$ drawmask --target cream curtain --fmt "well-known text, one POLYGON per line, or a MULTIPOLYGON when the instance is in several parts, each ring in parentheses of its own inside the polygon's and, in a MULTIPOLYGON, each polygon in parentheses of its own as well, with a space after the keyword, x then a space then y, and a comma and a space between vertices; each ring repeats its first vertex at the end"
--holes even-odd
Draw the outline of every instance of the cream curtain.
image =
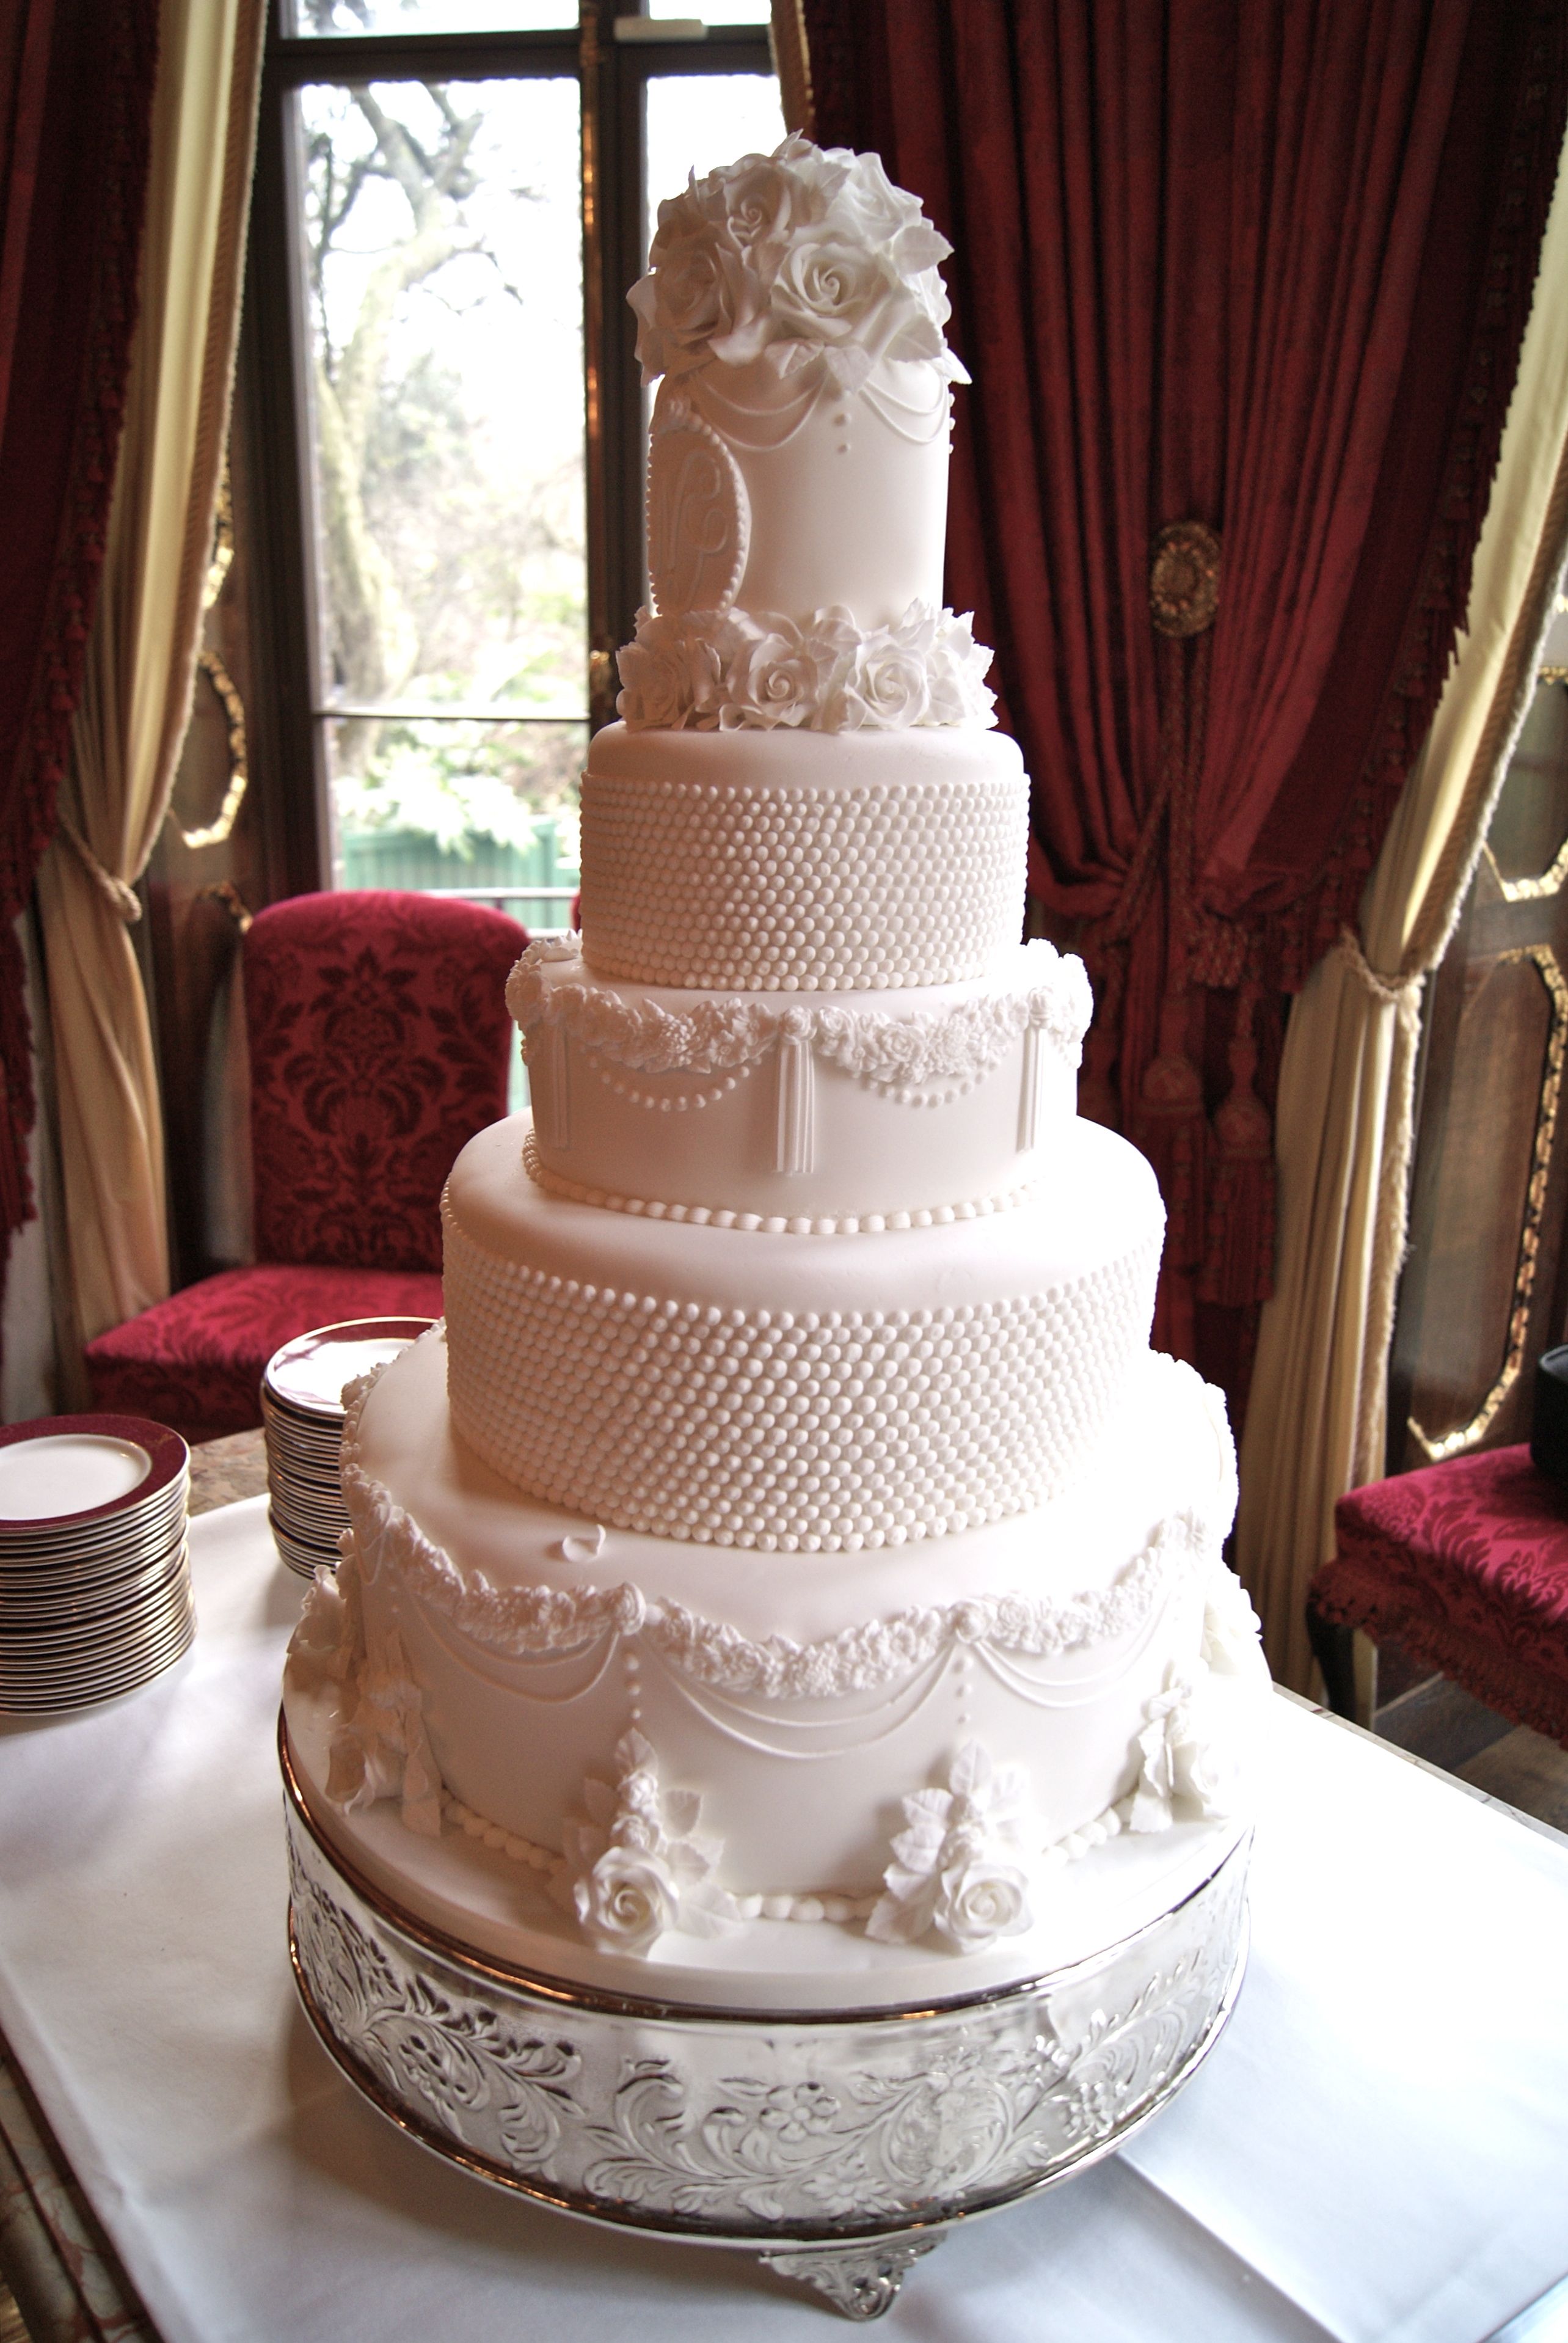
POLYGON ((165 814, 189 711, 232 378, 266 0, 163 0, 137 330, 99 601, 59 809, 59 832, 40 870, 38 885, 55 1062, 67 1237, 76 1315, 84 1341, 168 1292, 164 1161, 156 1067, 146 999, 127 926, 140 915, 135 892, 165 814))
POLYGON ((1460 639, 1445 691, 1362 900, 1360 937, 1346 935, 1313 972, 1292 1009, 1282 1068, 1277 1113, 1280 1226, 1276 1293, 1264 1311, 1242 1450, 1237 1563, 1262 1618, 1266 1648, 1277 1680, 1305 1692, 1312 1664, 1304 1616, 1308 1578, 1333 1551, 1332 1509, 1342 1493, 1383 1472, 1386 1377, 1395 1292, 1405 1239, 1416 1056, 1424 978, 1438 965, 1459 912, 1530 698, 1568 543, 1568 168, 1561 169, 1515 390, 1474 568, 1469 631, 1460 639))

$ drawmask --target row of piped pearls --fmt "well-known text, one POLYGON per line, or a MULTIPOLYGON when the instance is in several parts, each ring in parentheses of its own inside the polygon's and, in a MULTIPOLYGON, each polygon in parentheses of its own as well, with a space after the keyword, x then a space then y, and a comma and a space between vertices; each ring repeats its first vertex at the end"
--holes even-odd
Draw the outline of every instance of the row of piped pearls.
POLYGON ((1031 1199, 1038 1182, 1026 1182, 990 1197, 933 1207, 889 1212, 817 1217, 766 1215, 724 1208, 664 1202, 625 1196, 571 1181, 545 1169, 532 1134, 524 1143, 523 1161, 529 1178, 544 1192, 568 1201, 635 1216, 771 1234, 833 1236, 887 1232, 956 1224, 1020 1208, 1031 1199))
POLYGON ((845 790, 622 781, 589 772, 582 785, 585 951, 590 966, 605 974, 673 987, 779 990, 895 990, 973 977, 1018 933, 1027 827, 1027 787, 1020 776, 868 785, 845 790))

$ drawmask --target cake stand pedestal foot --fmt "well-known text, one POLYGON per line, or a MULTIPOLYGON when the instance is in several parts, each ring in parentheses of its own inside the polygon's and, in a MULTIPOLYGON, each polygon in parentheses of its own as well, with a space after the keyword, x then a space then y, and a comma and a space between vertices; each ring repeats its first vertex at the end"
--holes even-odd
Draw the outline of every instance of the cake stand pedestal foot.
POLYGON ((882 2317, 893 2305, 904 2278, 915 2261, 941 2243, 945 2231, 862 2242, 765 2252, 759 2257, 764 2265, 783 2277, 808 2284, 824 2295, 836 2309, 850 2319, 862 2321, 882 2317))

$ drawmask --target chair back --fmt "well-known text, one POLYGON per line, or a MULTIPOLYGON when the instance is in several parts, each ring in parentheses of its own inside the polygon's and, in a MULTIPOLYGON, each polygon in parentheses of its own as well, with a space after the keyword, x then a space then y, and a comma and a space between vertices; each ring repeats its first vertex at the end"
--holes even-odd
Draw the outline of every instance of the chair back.
POLYGON ((496 910, 409 891, 320 891, 266 908, 253 921, 244 946, 244 984, 250 1060, 256 1256, 258 1261, 391 1270, 440 1269, 439 1194, 456 1154, 477 1131, 505 1114, 513 1028, 503 1001, 507 974, 528 941, 526 930, 496 910))

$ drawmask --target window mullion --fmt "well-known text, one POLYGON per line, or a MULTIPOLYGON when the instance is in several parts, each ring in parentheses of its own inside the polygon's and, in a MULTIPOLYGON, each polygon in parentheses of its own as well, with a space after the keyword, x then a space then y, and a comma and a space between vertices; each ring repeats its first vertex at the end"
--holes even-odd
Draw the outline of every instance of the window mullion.
POLYGON ((584 0, 582 35, 585 261, 591 722, 596 729, 614 716, 616 649, 629 638, 644 589, 643 407, 635 354, 636 327, 624 294, 643 266, 643 60, 615 41, 616 0, 584 0))

